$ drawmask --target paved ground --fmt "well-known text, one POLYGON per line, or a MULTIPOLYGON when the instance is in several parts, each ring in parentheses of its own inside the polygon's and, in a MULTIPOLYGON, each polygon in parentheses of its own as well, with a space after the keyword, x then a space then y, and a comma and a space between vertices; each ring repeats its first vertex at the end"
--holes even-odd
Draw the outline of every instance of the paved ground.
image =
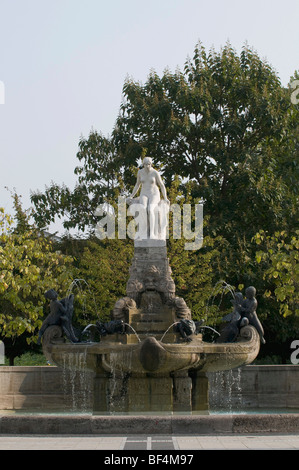
POLYGON ((109 435, 105 436, 73 435, 75 436, 55 435, 0 435, 0 450, 104 450, 108 452, 112 450, 156 450, 154 451, 198 450, 299 450, 299 434, 291 434, 279 435, 273 434, 271 435, 216 435, 190 436, 138 436, 132 435, 125 437, 109 435))

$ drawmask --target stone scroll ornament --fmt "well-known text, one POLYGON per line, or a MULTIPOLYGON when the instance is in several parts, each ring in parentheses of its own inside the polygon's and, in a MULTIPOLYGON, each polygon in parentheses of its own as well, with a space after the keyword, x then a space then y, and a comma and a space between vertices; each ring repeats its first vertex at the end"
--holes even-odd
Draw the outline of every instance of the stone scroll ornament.
POLYGON ((116 301, 116 302, 113 309, 112 315, 114 320, 123 321, 123 323, 126 319, 126 315, 128 312, 129 308, 134 308, 136 307, 136 303, 134 299, 129 297, 125 297, 116 301))

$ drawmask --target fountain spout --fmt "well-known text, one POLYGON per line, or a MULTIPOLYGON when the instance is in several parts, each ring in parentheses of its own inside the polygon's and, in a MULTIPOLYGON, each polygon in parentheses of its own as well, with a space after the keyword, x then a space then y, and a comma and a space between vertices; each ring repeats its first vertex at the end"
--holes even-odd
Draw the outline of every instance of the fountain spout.
POLYGON ((220 336, 220 333, 216 330, 213 328, 209 326, 201 326, 201 328, 206 328, 211 330, 219 336, 220 336))
POLYGON ((179 323, 180 322, 175 322, 171 324, 166 330, 163 334, 160 340, 160 342, 163 342, 163 340, 166 335, 171 328, 179 323))
POLYGON ((123 323, 130 328, 133 332, 138 340, 138 342, 141 342, 141 340, 136 331, 129 323, 123 323))

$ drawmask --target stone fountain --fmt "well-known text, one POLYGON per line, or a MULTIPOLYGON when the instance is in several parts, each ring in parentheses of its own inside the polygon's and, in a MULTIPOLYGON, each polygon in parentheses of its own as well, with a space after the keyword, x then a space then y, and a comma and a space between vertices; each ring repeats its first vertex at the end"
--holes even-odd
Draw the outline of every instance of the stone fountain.
POLYGON ((137 183, 128 202, 133 211, 139 208, 139 217, 143 210, 145 227, 141 222, 134 241, 134 253, 126 289, 126 296, 115 303, 110 323, 98 322, 87 327, 77 339, 72 327, 72 296, 59 302, 52 294, 50 317, 46 319, 41 329, 44 355, 57 366, 77 367, 76 355, 83 354, 86 370, 94 372, 93 412, 100 414, 123 413, 139 414, 150 413, 208 413, 208 379, 206 373, 232 369, 252 362, 258 354, 263 334, 262 327, 256 316, 256 304, 253 287, 247 291, 245 300, 236 296, 233 312, 216 342, 204 342, 201 334, 202 322, 193 322, 190 310, 183 299, 176 296, 175 285, 167 256, 165 233, 165 215, 168 205, 165 187, 158 172, 152 168, 150 159, 145 157, 143 169, 138 172, 137 183), (133 198, 142 185, 139 199, 133 198), (83 340, 87 332, 91 335, 90 341, 83 340), (160 190, 164 199, 160 201, 160 190))

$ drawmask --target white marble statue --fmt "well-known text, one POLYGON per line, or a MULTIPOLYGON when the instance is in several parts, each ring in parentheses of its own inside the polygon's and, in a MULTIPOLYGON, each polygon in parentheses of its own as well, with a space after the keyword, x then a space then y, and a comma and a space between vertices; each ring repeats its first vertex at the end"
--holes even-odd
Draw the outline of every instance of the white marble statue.
POLYGON ((169 209, 169 200, 168 200, 165 186, 158 171, 152 167, 152 159, 146 156, 143 160, 143 168, 138 171, 137 176, 137 181, 132 193, 127 199, 127 201, 130 206, 130 211, 132 215, 139 213, 139 228, 137 237, 140 239, 144 239, 148 238, 153 239, 165 239, 166 234, 167 216, 169 209), (134 198, 141 186, 139 198, 134 198), (162 201, 160 191, 162 194, 162 201))

